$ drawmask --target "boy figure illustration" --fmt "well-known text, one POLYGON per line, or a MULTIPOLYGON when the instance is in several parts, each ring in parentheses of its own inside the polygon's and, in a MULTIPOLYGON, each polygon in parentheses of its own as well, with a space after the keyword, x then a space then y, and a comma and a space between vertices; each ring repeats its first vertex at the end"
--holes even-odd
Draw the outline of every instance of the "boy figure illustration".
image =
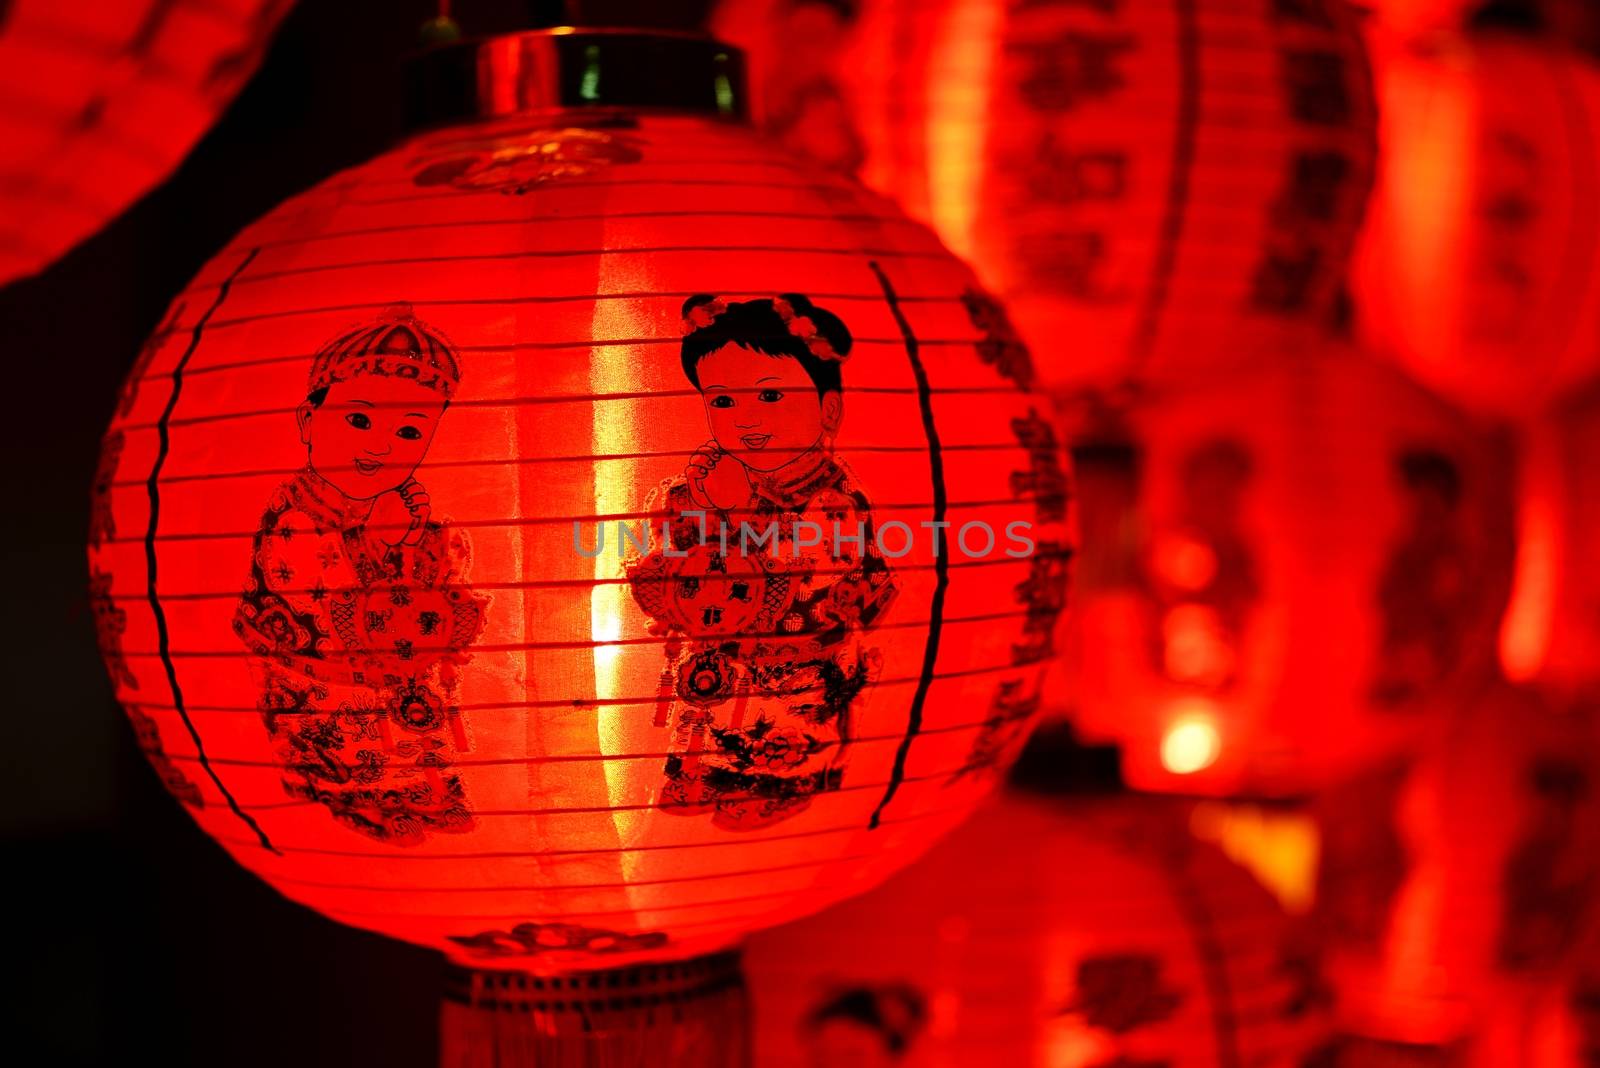
POLYGON ((659 808, 682 816, 709 812, 716 826, 743 831, 769 825, 804 811, 816 794, 839 789, 864 692, 877 675, 881 655, 865 641, 896 593, 891 568, 877 548, 870 502, 832 448, 843 414, 841 365, 850 351, 852 338, 840 319, 796 293, 775 298, 730 303, 704 294, 685 302, 681 364, 686 377, 702 396, 713 438, 697 451, 682 474, 663 481, 647 509, 667 520, 673 552, 660 547, 627 565, 633 596, 665 640, 666 662, 657 703, 657 724, 672 727, 659 808), (799 524, 810 524, 814 537, 796 535, 799 524))
POLYGON ((415 318, 408 304, 396 304, 369 323, 346 330, 314 356, 305 400, 295 412, 308 463, 274 492, 255 536, 248 579, 235 614, 234 629, 249 652, 262 714, 289 796, 323 805, 345 826, 388 844, 415 845, 432 833, 464 833, 474 826, 463 785, 450 766, 467 744, 456 702, 458 671, 482 628, 486 600, 465 586, 469 547, 463 535, 434 518, 428 494, 414 476, 461 377, 457 351, 440 332, 415 318))

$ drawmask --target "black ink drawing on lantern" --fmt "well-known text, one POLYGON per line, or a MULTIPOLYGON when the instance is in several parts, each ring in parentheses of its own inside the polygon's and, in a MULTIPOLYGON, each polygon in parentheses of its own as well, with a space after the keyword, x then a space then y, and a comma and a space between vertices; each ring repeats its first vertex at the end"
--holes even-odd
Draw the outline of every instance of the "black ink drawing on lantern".
POLYGON ((461 379, 458 353, 448 340, 401 304, 333 339, 314 356, 306 399, 296 412, 308 463, 274 492, 254 538, 246 587, 235 612, 234 629, 246 648, 260 693, 258 703, 289 796, 325 806, 343 826, 392 845, 418 845, 431 833, 464 833, 474 826, 463 783, 450 767, 467 742, 457 703, 460 669, 483 626, 487 599, 466 586, 469 551, 464 535, 439 519, 415 473, 461 379))
POLYGON ((590 176, 619 164, 630 164, 642 161, 645 142, 636 135, 618 130, 573 127, 506 134, 486 142, 447 145, 440 153, 413 161, 413 183, 421 188, 446 187, 465 192, 493 192, 505 195, 525 195, 548 183, 590 176))
POLYGON ((663 932, 628 933, 561 922, 525 922, 506 930, 489 930, 466 936, 447 936, 469 955, 484 959, 576 954, 589 956, 621 954, 654 950, 666 945, 669 937, 663 932))
POLYGON ((1076 978, 1076 998, 1059 1010, 1060 1015, 1078 1015, 1088 1027, 1120 1037, 1170 1019, 1184 1002, 1184 993, 1169 986, 1163 973, 1163 962, 1155 956, 1138 953, 1112 953, 1085 958, 1078 963, 1076 978))
POLYGON ((926 995, 907 982, 849 987, 827 993, 801 1021, 799 1037, 811 1064, 819 1068, 837 1065, 893 1065, 903 1061, 927 1026, 928 1012, 926 995))
POLYGON ((1458 467, 1447 455, 1427 447, 1403 451, 1394 462, 1407 513, 1405 531, 1389 553, 1378 583, 1377 606, 1380 618, 1380 648, 1371 697, 1381 708, 1402 709, 1419 699, 1457 669, 1466 644, 1465 624, 1482 613, 1474 612, 1483 587, 1472 572, 1461 510, 1462 486, 1458 467))
POLYGON ((892 570, 878 549, 870 501, 833 446, 843 420, 842 369, 853 342, 844 322, 799 294, 736 303, 701 294, 685 302, 681 370, 701 395, 712 434, 681 472, 661 482, 646 505, 654 525, 664 520, 673 552, 662 546, 625 562, 633 596, 666 644, 655 722, 671 732, 659 809, 681 815, 709 813, 715 826, 750 830, 798 815, 818 793, 840 789, 863 693, 877 676, 882 655, 864 636, 881 621, 896 592, 892 570), (713 529, 779 529, 771 542, 726 545, 702 537, 702 521, 713 529), (807 521, 831 535, 811 549, 794 543, 807 521))

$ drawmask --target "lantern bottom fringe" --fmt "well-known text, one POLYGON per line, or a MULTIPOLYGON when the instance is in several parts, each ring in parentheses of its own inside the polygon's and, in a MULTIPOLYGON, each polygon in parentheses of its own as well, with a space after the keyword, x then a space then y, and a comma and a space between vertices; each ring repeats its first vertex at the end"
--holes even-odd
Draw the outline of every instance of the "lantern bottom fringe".
POLYGON ((447 975, 441 1013, 440 1063, 443 1068, 652 1068, 656 1066, 693 1065, 697 1068, 750 1068, 749 1001, 738 953, 724 952, 683 961, 568 973, 551 976, 452 965, 447 975))

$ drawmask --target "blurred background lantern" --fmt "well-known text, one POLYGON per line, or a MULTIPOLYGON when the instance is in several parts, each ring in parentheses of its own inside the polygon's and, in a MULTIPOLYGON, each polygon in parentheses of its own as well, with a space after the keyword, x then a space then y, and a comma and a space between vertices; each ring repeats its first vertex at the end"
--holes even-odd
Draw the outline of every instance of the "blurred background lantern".
POLYGON ((167 178, 254 72, 292 0, 98 0, 94 3, 55 3, 50 0, 13 0, 0 6, 0 139, 7 147, 0 165, 0 284, 41 270, 167 178))
POLYGON ((1428 386, 1469 407, 1507 417, 1529 417, 1600 371, 1600 141, 1600 74, 1593 62, 1555 39, 1485 33, 1436 41, 1425 48, 1387 53, 1380 66, 1383 162, 1368 221, 1357 251, 1351 280, 1361 336, 1373 350, 1391 355, 1428 386))
POLYGON ((1122 744, 1124 777, 1135 787, 1206 795, 1297 796, 1379 763, 1412 745, 1427 720, 1492 671, 1511 565, 1510 458, 1502 442, 1386 365, 1342 347, 1324 345, 1197 388, 1170 391, 1114 411, 1081 401, 1065 409, 1081 483, 1083 546, 1069 631, 1075 690, 1064 697, 1075 726, 1085 735, 1122 744))
POLYGON ((1301 1065, 1327 1036, 1327 1004, 1314 959, 1304 954, 1283 911, 1246 872, 1187 833, 1188 805, 1155 799, 1047 800, 1018 793, 991 804, 924 858, 868 895, 750 939, 747 960, 762 1065, 1063 1066, 1160 1064, 1180 1068, 1220 1065, 1301 1065))
POLYGON ((1574 972, 1595 927, 1594 891, 1600 878, 1600 806, 1595 709, 1553 705, 1532 691, 1497 683, 1462 703, 1450 719, 1437 722, 1415 766, 1403 776, 1324 798, 1319 806, 1324 835, 1317 918, 1323 926, 1327 973, 1337 988, 1339 1025, 1353 1048, 1431 1050, 1446 1063, 1471 1068, 1548 1068, 1590 1063, 1573 1055, 1567 1017, 1574 972))
MULTIPOLYGON (((336 919, 442 950, 464 965, 545 974, 638 965, 630 976, 685 1013, 698 998, 726 1028, 731 979, 717 956, 748 930, 804 914, 873 885, 961 819, 1009 758, 1035 709, 1066 582, 1068 489, 1054 432, 1021 386, 1031 378, 1026 349, 995 331, 1003 315, 929 233, 850 181, 800 169, 741 125, 740 57, 709 39, 620 31, 515 34, 433 51, 413 72, 418 119, 438 127, 291 200, 248 228, 195 277, 137 363, 106 439, 90 535, 93 599, 107 666, 159 769, 203 829, 281 892, 336 919), (731 526, 782 524, 777 543, 720 549, 718 519, 731 526), (812 545, 796 520, 837 528, 812 545), (627 549, 619 521, 656 539, 627 549), (693 972, 655 964, 701 954, 693 972), (709 545, 694 545, 697 514, 709 525, 709 545)), ((477 1010, 515 1007, 551 1035, 591 1007, 469 972, 455 988, 477 1010)), ((456 1037, 503 1034, 468 1015, 456 1037)))
POLYGON ((834 165, 859 165, 864 179, 925 221, 1002 296, 1049 386, 1115 385, 1129 379, 1204 376, 1218 367, 1282 347, 1296 329, 1321 320, 1336 294, 1375 167, 1375 117, 1368 66, 1353 10, 1341 0, 1016 4, 985 0, 928 3, 864 0, 848 20, 839 5, 771 0, 724 0, 716 23, 772 74, 762 86, 767 128, 834 165), (789 60, 810 42, 832 55, 827 65, 789 60))

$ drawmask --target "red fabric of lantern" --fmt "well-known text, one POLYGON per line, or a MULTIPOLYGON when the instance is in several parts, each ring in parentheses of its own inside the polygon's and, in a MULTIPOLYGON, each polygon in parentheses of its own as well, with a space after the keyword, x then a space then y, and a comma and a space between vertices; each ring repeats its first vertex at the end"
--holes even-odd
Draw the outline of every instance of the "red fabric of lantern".
POLYGON ((531 33, 463 47, 489 117, 424 134, 289 201, 246 230, 197 275, 139 361, 106 440, 90 555, 104 653, 153 759, 202 827, 282 893, 342 921, 441 949, 465 962, 546 972, 668 958, 726 947, 745 931, 814 910, 882 879, 955 822, 985 791, 1033 713, 1064 593, 1068 492, 1055 436, 1026 393, 1027 351, 993 331, 998 313, 934 237, 852 182, 808 171, 716 113, 737 110, 737 67, 715 42, 638 33, 531 33), (676 111, 635 105, 694 98, 676 111))
POLYGON ((1134 378, 1198 375, 1282 344, 1287 331, 1322 318, 1341 279, 1374 168, 1376 120, 1366 59, 1352 9, 1340 0, 1272 4, 1240 0, 1114 4, 867 0, 848 30, 828 16, 800 17, 822 6, 731 2, 724 4, 721 25, 758 58, 772 55, 765 113, 773 131, 839 165, 865 155, 860 174, 927 222, 1003 296, 1048 385, 1112 385, 1134 378), (809 32, 832 46, 832 72, 788 59, 809 32))
POLYGON ((1440 43, 1427 53, 1387 51, 1380 67, 1384 154, 1378 186, 1351 278, 1362 334, 1370 348, 1396 357, 1420 380, 1462 404, 1500 415, 1522 417, 1537 412, 1600 371, 1600 120, 1600 74, 1593 62, 1555 42, 1489 35, 1440 43))
POLYGON ((1511 558, 1509 458, 1501 443, 1379 361, 1328 347, 1131 406, 1114 420, 1086 409, 1068 413, 1082 474, 1085 553, 1071 628, 1076 680, 1074 721, 1085 733, 1122 743, 1125 776, 1139 787, 1212 795, 1293 795, 1336 780, 1402 750, 1463 684, 1475 684, 1492 668, 1498 619, 1505 602, 1511 558))
POLYGON ((772 1068, 806 1065, 1167 1065, 1184 1068, 1231 1064, 1300 1065, 1324 1035, 1328 1020, 1314 961, 1300 952, 1282 910, 1246 872, 1185 834, 1183 807, 1148 800, 1063 804, 1012 796, 981 809, 966 826, 876 891, 805 920, 752 937, 746 956, 758 1039, 772 1068))
POLYGON ((7 148, 0 166, 0 285, 42 269, 166 178, 254 72, 291 0, 97 0, 93 3, 58 3, 47 0, 14 0, 0 7, 0 140, 7 148))

